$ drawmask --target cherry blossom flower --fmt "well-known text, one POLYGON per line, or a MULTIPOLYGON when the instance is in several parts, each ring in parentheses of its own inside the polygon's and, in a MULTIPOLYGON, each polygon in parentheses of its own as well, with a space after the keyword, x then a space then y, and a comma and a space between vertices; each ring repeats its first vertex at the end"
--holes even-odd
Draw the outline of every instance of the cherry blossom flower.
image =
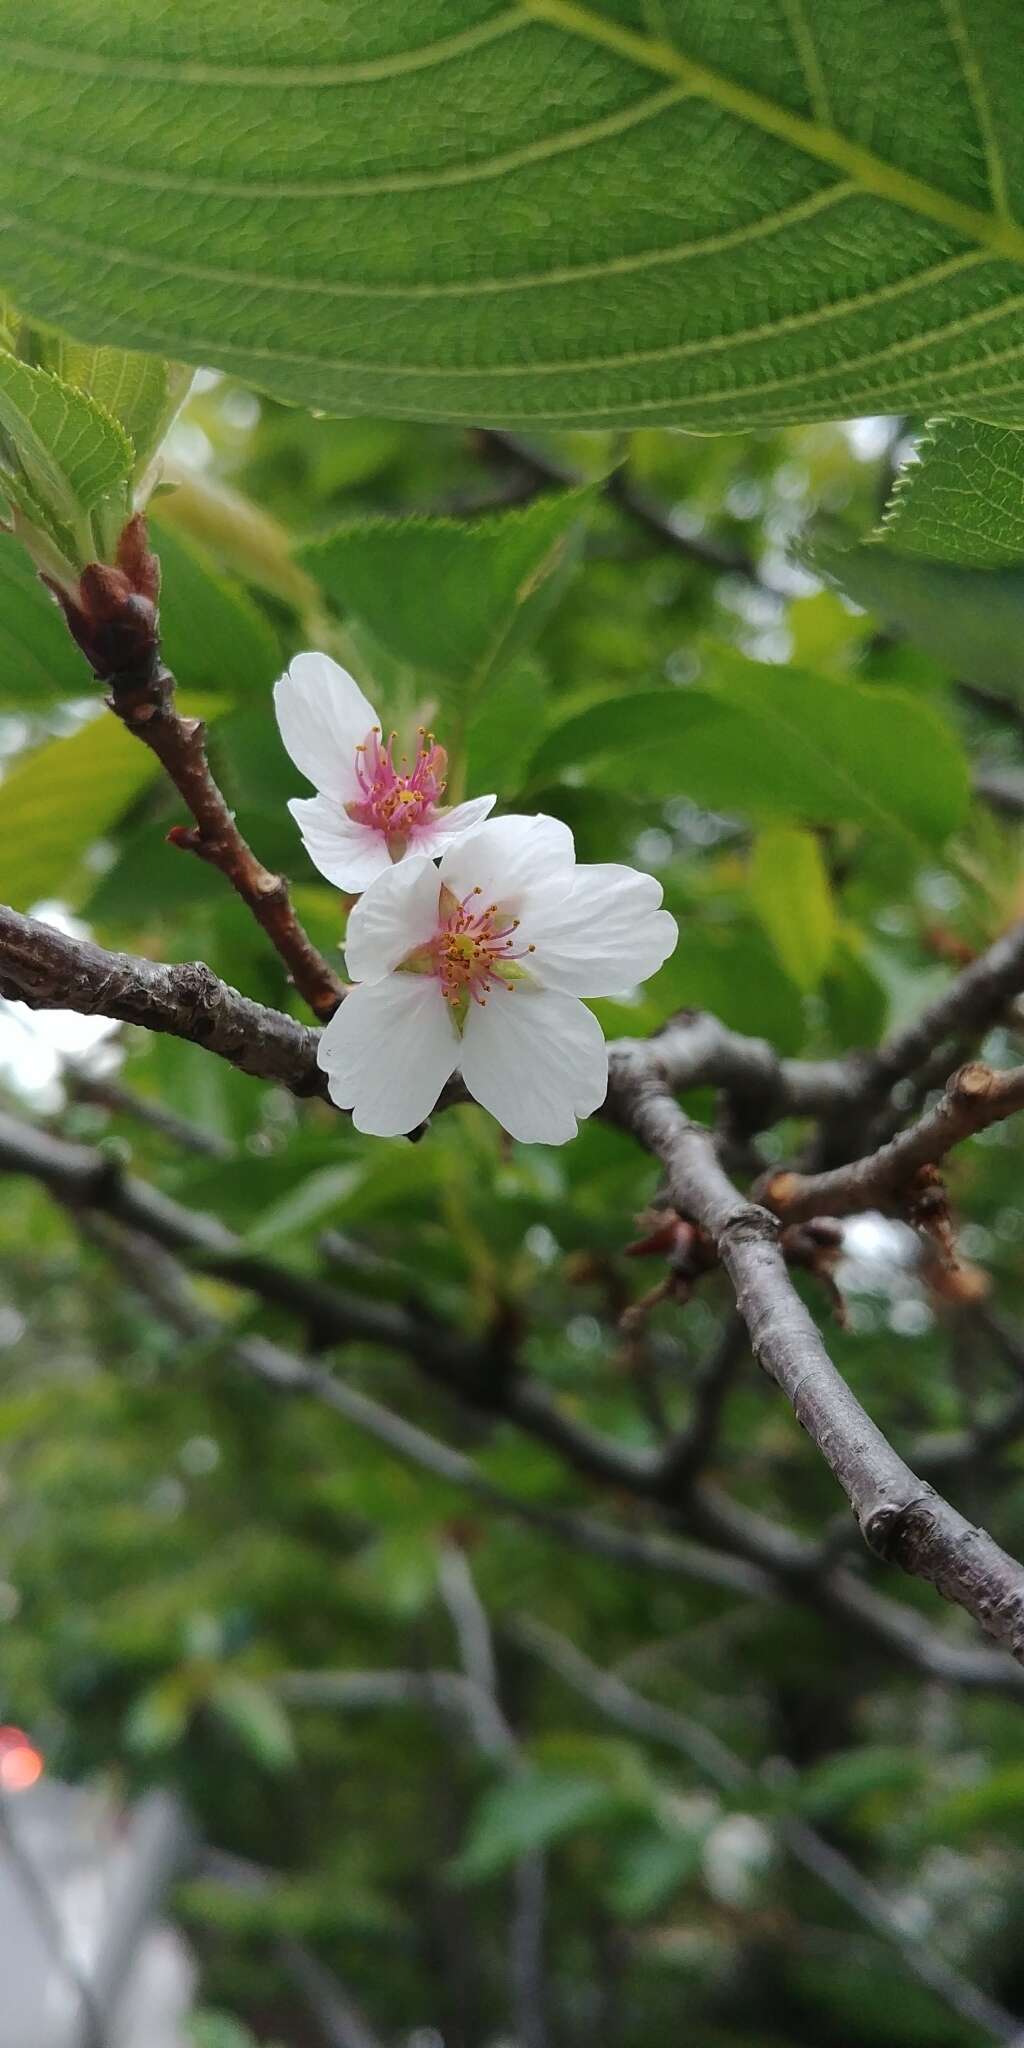
POLYGON ((289 802, 311 860, 328 880, 346 892, 359 892, 411 852, 436 859, 488 815, 496 799, 490 794, 446 810, 441 807, 447 772, 447 755, 430 734, 421 732, 414 765, 395 757, 396 735, 384 739, 378 716, 353 678, 326 655, 311 652, 297 655, 274 688, 275 709, 283 742, 293 762, 317 789, 317 796, 289 802))
POLYGON ((409 857, 380 876, 350 913, 345 958, 354 986, 322 1034, 318 1056, 335 1103, 352 1111, 355 1128, 378 1135, 405 1134, 423 1122, 456 1069, 470 1093, 518 1140, 560 1144, 576 1136, 578 1119, 598 1109, 607 1091, 608 1059, 601 1026, 579 997, 626 994, 663 964, 677 942, 676 921, 660 907, 663 892, 655 878, 621 865, 576 865, 572 834, 564 824, 543 815, 490 820, 459 841, 436 866, 424 858, 409 857))

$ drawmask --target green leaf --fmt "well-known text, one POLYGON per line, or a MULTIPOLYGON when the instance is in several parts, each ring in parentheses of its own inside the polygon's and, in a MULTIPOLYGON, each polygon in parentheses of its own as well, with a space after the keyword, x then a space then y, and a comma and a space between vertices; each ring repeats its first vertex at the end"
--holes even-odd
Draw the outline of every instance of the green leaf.
POLYGON ((165 658, 182 687, 221 690, 238 699, 267 692, 283 666, 280 648, 271 629, 242 588, 220 573, 204 550, 157 514, 150 519, 152 543, 161 560, 161 633, 165 658))
POLYGON ((255 2036, 233 2016, 212 2010, 194 2014, 188 2024, 188 2038, 192 2048, 258 2048, 255 2036))
POLYGON ((921 1832, 926 1838, 947 1844, 979 1830, 991 1827, 1009 1831, 1017 1841, 1024 1812, 1024 1763, 1013 1762, 987 1772, 976 1782, 953 1792, 922 1817, 921 1832))
POLYGON ((89 684, 88 671, 56 604, 40 582, 28 554, 14 539, 0 534, 0 706, 12 709, 36 709, 73 694, 80 697, 89 684))
POLYGON ((301 551, 300 558, 334 601, 365 624, 386 650, 415 667, 444 679, 444 708, 458 716, 479 699, 485 686, 535 634, 561 590, 576 557, 572 541, 591 494, 585 491, 543 496, 527 508, 463 524, 449 519, 368 519, 352 523, 301 551))
POLYGON ((254 1249, 265 1249, 296 1237, 304 1237, 316 1226, 338 1213, 360 1178, 359 1168, 354 1163, 323 1168, 306 1176, 297 1187, 262 1211, 247 1234, 247 1243, 254 1249))
MULTIPOLYGON (((161 772, 157 758, 111 714, 97 714, 76 732, 47 742, 16 763, 0 784, 0 869, 5 897, 14 908, 24 910, 48 896, 75 896, 84 857, 91 844, 113 828, 146 786, 161 772)), ((200 717, 212 709, 208 700, 182 697, 179 708, 200 717)))
POLYGON ((351 1565, 347 1577, 357 1592, 376 1609, 403 1620, 409 1620, 424 1613, 437 1597, 437 1557, 432 1545, 424 1541, 421 1532, 402 1528, 378 1536, 362 1549, 351 1565))
POLYGON ((750 895, 755 909, 785 970, 801 990, 809 991, 818 986, 829 960, 836 934, 836 918, 831 888, 817 838, 802 828, 779 825, 764 829, 758 836, 750 866, 750 895))
POLYGON ((27 364, 10 355, 0 354, 0 488, 31 521, 39 517, 46 532, 68 551, 68 559, 82 566, 97 553, 88 525, 88 514, 105 510, 103 501, 115 499, 115 517, 122 522, 128 511, 127 485, 133 469, 134 448, 121 427, 91 396, 75 390, 47 370, 27 364))
POLYGON ((932 421, 916 448, 916 458, 900 472, 884 520, 883 533, 902 554, 922 555, 966 567, 995 568, 1024 563, 1024 433, 966 418, 932 421))
MULTIPOLYGON (((799 995, 790 978, 783 974, 776 954, 770 949, 758 924, 737 919, 719 927, 687 917, 681 912, 681 941, 674 954, 647 989, 658 997, 661 1023, 678 1008, 707 1009, 735 1030, 751 1035, 767 1036, 780 1051, 794 1053, 801 1049, 805 1029, 799 995)), ((618 1028, 628 1033, 632 1027, 624 1019, 618 1028)))
POLYGON ((519 656, 500 674, 488 691, 469 729, 466 784, 471 791, 495 791, 500 799, 512 796, 522 788, 528 763, 535 750, 544 717, 549 680, 541 665, 529 656, 519 656))
POLYGON ((700 1870, 703 1841, 702 1833, 672 1833, 650 1830, 629 1840, 618 1854, 612 1879, 607 1889, 608 1904, 626 1920, 642 1919, 664 1907, 683 1884, 700 1870))
POLYGON ((928 561, 873 542, 846 548, 818 542, 807 555, 812 567, 842 588, 854 601, 906 635, 917 646, 936 659, 946 673, 1020 697, 1024 691, 1024 568, 1004 571, 956 567, 944 561, 928 561))
POLYGON ((966 0, 954 11, 754 0, 666 0, 649 10, 604 0, 376 0, 375 6, 295 7, 290 0, 219 0, 213 32, 203 9, 75 0, 0 1, 4 151, 0 174, 5 283, 28 314, 91 339, 211 362, 286 398, 322 408, 498 424, 681 425, 701 430, 927 407, 1020 421, 1023 166, 1013 9, 966 0))
POLYGON ((539 1849, 603 1818, 619 1804, 616 1795, 600 1779, 532 1769, 487 1791, 478 1804, 465 1847, 450 1869, 457 1882, 474 1883, 489 1879, 528 1852, 539 1849))
POLYGON ((831 1038, 837 1051, 873 1045, 884 1035, 888 1021, 888 996, 863 956, 856 929, 838 931, 820 991, 831 1038))
POLYGON ((161 772, 155 756, 109 714, 97 715, 72 736, 51 740, 17 763, 0 785, 0 871, 5 894, 15 909, 27 910, 39 900, 72 890, 83 856, 90 844, 112 828, 145 786, 161 772))
POLYGON ((269 1687, 234 1673, 227 1673, 218 1676, 209 1693, 210 1703, 231 1729, 245 1750, 267 1770, 278 1772, 292 1768, 296 1761, 296 1751, 290 1723, 284 1708, 269 1687))
POLYGON ((43 0, 32 13, 2 0, 4 274, 20 306, 83 335, 208 360, 286 397, 338 410, 499 422, 683 424, 703 429, 931 406, 1020 419, 1016 306, 1024 248, 1016 73, 1006 51, 1006 13, 965 0, 951 26, 906 9, 887 21, 887 62, 880 68, 878 16, 845 0, 817 0, 811 20, 770 0, 712 0, 699 8, 665 0, 643 30, 632 10, 570 0, 381 0, 372 8, 298 12, 284 0, 220 0, 214 34, 203 9, 156 17, 146 0, 99 9, 87 0, 43 0), (144 137, 174 134, 174 161, 155 164, 144 137))
POLYGON ((870 1745, 859 1749, 835 1753, 802 1774, 794 1790, 796 1803, 800 1811, 820 1820, 833 1819, 875 1794, 887 1792, 908 1793, 921 1783, 924 1773, 921 1759, 909 1749, 892 1746, 870 1745))
POLYGON ((124 1738, 129 1748, 145 1755, 155 1754, 174 1747, 185 1735, 194 1702, 193 1690, 184 1674, 178 1671, 170 1673, 150 1687, 137 1698, 125 1719, 124 1738))
POLYGON ((754 661, 717 649, 710 683, 702 687, 634 694, 605 701, 571 718, 551 733, 531 763, 534 781, 544 781, 566 767, 587 763, 589 779, 654 796, 688 795, 703 807, 757 818, 786 818, 830 825, 841 819, 905 841, 940 843, 964 816, 969 792, 967 766, 954 733, 930 706, 892 688, 868 687, 754 661))
POLYGON ((59 336, 41 337, 36 354, 41 365, 50 369, 67 384, 93 397, 106 414, 118 421, 131 441, 135 457, 133 474, 137 478, 143 473, 186 396, 194 372, 180 364, 167 362, 160 357, 109 347, 90 347, 59 336))

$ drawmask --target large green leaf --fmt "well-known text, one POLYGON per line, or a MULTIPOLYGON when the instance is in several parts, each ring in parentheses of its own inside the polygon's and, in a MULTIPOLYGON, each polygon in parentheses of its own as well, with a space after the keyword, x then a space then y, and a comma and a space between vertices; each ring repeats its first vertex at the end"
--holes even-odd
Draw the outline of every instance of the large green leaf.
POLYGON ((826 575, 859 604, 902 632, 941 663, 947 674, 1024 697, 1024 568, 1001 570, 959 568, 946 561, 930 561, 874 542, 847 547, 816 543, 810 558, 813 567, 826 575))
POLYGON ((29 313, 93 341, 143 348, 229 368, 284 397, 331 409, 498 423, 680 423, 702 429, 924 406, 1023 421, 1024 158, 1018 9, 1012 0, 814 0, 658 0, 419 0, 251 1, 61 0, 0 0, 4 150, 0 171, 4 282, 29 313))
POLYGON ((963 566, 990 569, 1024 563, 1024 433, 964 418, 932 422, 915 451, 920 459, 909 463, 898 477, 885 519, 884 532, 902 554, 922 555, 963 566))
POLYGON ((542 497, 527 508, 467 523, 443 518, 374 518, 356 521, 302 550, 301 559, 334 600, 365 623, 387 651, 416 668, 445 679, 447 701, 471 702, 539 625, 562 586, 563 573, 573 561, 572 541, 590 494, 584 491, 542 497))
POLYGON ((513 660, 486 694, 469 732, 466 784, 471 791, 495 790, 500 798, 507 799, 522 787, 526 766, 536 747, 537 735, 542 726, 549 680, 540 664, 528 654, 513 660))
POLYGON ((940 842, 962 819, 968 796, 967 765, 953 732, 931 707, 893 688, 870 687, 749 660, 723 649, 715 653, 708 686, 634 694, 602 702, 562 723, 543 743, 532 765, 537 782, 584 762, 592 780, 654 796, 688 795, 704 807, 761 819, 785 818, 826 824, 844 820, 905 841, 940 842))

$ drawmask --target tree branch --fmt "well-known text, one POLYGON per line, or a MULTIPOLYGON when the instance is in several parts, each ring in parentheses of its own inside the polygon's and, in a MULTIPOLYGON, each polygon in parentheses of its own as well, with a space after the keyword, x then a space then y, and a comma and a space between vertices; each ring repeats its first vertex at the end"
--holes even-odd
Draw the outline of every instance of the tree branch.
MULTIPOLYGON (((823 1570, 830 1560, 816 1547, 729 1501, 712 1486, 677 1485, 666 1454, 645 1454, 597 1434, 559 1409, 543 1387, 523 1375, 491 1373, 490 1411, 541 1440, 573 1469, 686 1521, 706 1542, 684 1542, 518 1501, 487 1482, 472 1461, 339 1382, 331 1374, 273 1346, 242 1354, 236 1342, 233 1356, 249 1370, 327 1402, 394 1452, 577 1549, 633 1569, 704 1581, 749 1598, 795 1597, 833 1623, 839 1618, 913 1668, 946 1682, 1018 1695, 1024 1691, 1024 1672, 991 1652, 950 1645, 910 1611, 844 1572, 823 1570)), ((50 1136, 0 1114, 0 1170, 25 1172, 40 1180, 96 1234, 101 1216, 136 1234, 138 1254, 124 1261, 126 1279, 181 1329, 201 1335, 195 1304, 173 1259, 160 1264, 160 1250, 183 1253, 207 1272, 301 1317, 325 1342, 367 1342, 399 1351, 450 1392, 472 1398, 488 1368, 489 1350, 396 1304, 350 1295, 249 1251, 218 1219, 184 1207, 120 1170, 104 1153, 50 1136)), ((103 1237, 104 1248, 118 1255, 118 1240, 103 1237)), ((211 1319, 206 1334, 219 1334, 211 1319)))
POLYGON ((183 717, 174 706, 174 678, 161 664, 150 678, 112 678, 109 703, 124 725, 155 753, 196 821, 192 827, 177 826, 167 835, 171 844, 193 853, 219 871, 241 898, 280 956, 298 992, 321 1021, 331 1017, 342 998, 346 987, 310 940, 295 912, 285 878, 268 870, 249 847, 211 771, 206 750, 206 729, 203 720, 183 717))
MULTIPOLYGON (((518 2048, 546 2048, 547 2036, 544 1948, 546 1897, 546 1860, 542 1849, 525 1852, 517 1861, 514 1874, 514 1906, 510 1939, 510 1979, 514 2029, 518 2048)), ((440 1589, 452 1623, 465 1675, 479 1695, 490 1702, 495 1712, 500 1713, 497 1667, 489 1620, 479 1595, 464 1551, 451 1543, 442 1548, 439 1576, 440 1589)), ((506 1760, 513 1773, 521 1773, 525 1762, 513 1732, 502 1716, 507 1738, 506 1760)))
POLYGON ((662 1085, 656 1065, 632 1048, 618 1048, 613 1062, 610 1101, 615 1114, 663 1164, 673 1205, 708 1232, 728 1273, 758 1361, 778 1385, 846 1493, 868 1547, 884 1560, 932 1582, 943 1595, 966 1608, 1020 1662, 1024 1662, 1024 1570, 981 1529, 973 1526, 907 1466, 860 1405, 830 1359, 815 1324, 793 1286, 780 1249, 778 1219, 740 1195, 720 1166, 711 1133, 688 1119, 662 1085))
MULTIPOLYGON (((605 1114, 622 1123, 663 1163, 673 1204, 708 1233, 732 1282, 759 1360, 778 1384, 847 1493, 866 1541, 877 1554, 938 1586, 1024 1661, 1024 1572, 983 1531, 974 1528, 907 1466, 864 1412, 832 1363, 811 1318, 792 1286, 778 1243, 778 1220, 740 1195, 721 1167, 712 1134, 683 1116, 670 1091, 694 1083, 700 1054, 705 1078, 726 1086, 726 1072, 762 1118, 837 1102, 847 1111, 883 1071, 889 1081, 921 1064, 953 1029, 985 1028, 1024 980, 1023 925, 965 971, 915 1028, 891 1040, 872 1061, 776 1062, 770 1050, 700 1018, 683 1017, 649 1045, 624 1040, 610 1048, 610 1085, 605 1114)), ((46 1005, 60 989, 69 1006, 113 1012, 201 1039, 205 1041, 251 1071, 320 1091, 315 1035, 229 992, 203 969, 168 969, 111 956, 4 912, 0 918, 0 989, 46 1005), (175 978, 193 976, 186 1001, 175 978)), ((509 1376, 498 1407, 597 1477, 621 1479, 637 1492, 657 1491, 657 1463, 613 1445, 568 1421, 540 1389, 509 1376)), ((451 1362, 435 1355, 434 1371, 452 1387, 451 1362)), ((150 1196, 148 1229, 161 1200, 150 1196)), ((216 1256, 237 1256, 221 1239, 216 1256)))
POLYGON ((842 1216, 872 1208, 887 1208, 905 1196, 923 1167, 936 1164, 958 1143, 1024 1109, 1024 1066, 1000 1073, 977 1061, 961 1067, 949 1080, 942 1100, 877 1151, 832 1170, 810 1175, 785 1170, 769 1175, 754 1193, 788 1225, 819 1216, 842 1216))
POLYGON ((116 566, 95 562, 85 567, 75 594, 50 583, 72 635, 100 681, 109 686, 108 704, 127 729, 154 752, 194 819, 193 827, 175 826, 168 836, 171 843, 196 854, 223 874, 270 939, 297 989, 320 1019, 330 1018, 344 992, 344 985, 312 943, 295 914, 285 879, 268 871, 249 847, 209 767, 204 721, 182 715, 175 706, 175 679, 160 659, 158 599, 160 575, 158 558, 150 551, 144 514, 129 519, 119 539, 116 566))
POLYGON ((105 1016, 193 1042, 253 1076, 282 1085, 298 1096, 327 1096, 326 1077, 317 1065, 318 1033, 294 1019, 240 995, 199 962, 171 966, 104 949, 0 905, 0 994, 36 1010, 67 1009, 79 1014, 105 1016))

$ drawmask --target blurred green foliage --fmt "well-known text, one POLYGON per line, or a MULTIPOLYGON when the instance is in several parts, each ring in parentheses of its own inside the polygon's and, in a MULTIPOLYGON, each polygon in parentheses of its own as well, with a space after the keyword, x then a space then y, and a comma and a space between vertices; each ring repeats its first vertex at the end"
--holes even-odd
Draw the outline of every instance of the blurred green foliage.
MULTIPOLYGON (((926 1681, 808 1609, 584 1557, 401 1464, 338 1417, 241 1378, 222 1353, 172 1336, 39 1189, 0 1180, 0 1619, 0 1717, 31 1728, 55 1773, 181 1790, 207 1842, 270 1873, 262 1891, 202 1873, 177 1898, 203 1967, 202 2048, 313 2039, 275 1941, 297 1935, 338 1971, 389 2041, 431 2025, 448 2048, 508 2039, 507 1953, 513 1864, 527 1851, 549 1851, 547 1949, 553 2043, 636 2048, 682 2036, 696 2048, 870 2048, 978 2041, 874 1936, 771 1843, 778 1812, 813 1819, 945 1953, 1011 2005, 1023 2003, 1020 1706, 926 1681), (285 1674, 458 1668, 438 1563, 451 1540, 464 1545, 496 1638, 504 1707, 522 1746, 517 1772, 480 1756, 455 1723, 408 1703, 360 1710, 285 1701, 285 1674), (521 1616, 541 1617, 643 1691, 711 1728, 751 1765, 788 1760, 773 1786, 724 1794, 678 1755, 612 1728, 549 1673, 515 1633, 521 1616)), ((208 375, 173 433, 152 532, 163 561, 167 658, 209 718, 216 769, 260 857, 290 873, 303 920, 334 956, 344 909, 306 861, 285 802, 300 791, 273 722, 269 686, 292 651, 319 644, 346 662, 390 722, 431 722, 477 788, 566 819, 584 859, 632 860, 660 875, 682 930, 678 952, 634 1002, 596 1005, 609 1032, 646 1033, 690 1003, 795 1055, 872 1044, 1021 911, 1020 826, 969 797, 975 762, 1013 758, 1013 710, 965 695, 935 633, 925 656, 797 567, 791 550, 826 518, 863 539, 885 498, 900 421, 790 428, 742 438, 549 436, 537 448, 590 489, 539 494, 517 457, 458 429, 313 418, 208 375), (619 462, 683 534, 750 558, 756 574, 716 573, 599 489, 619 462)), ((303 1273, 339 1262, 345 1284, 469 1330, 517 1329, 533 1371, 573 1414, 638 1447, 683 1421, 727 1304, 715 1275, 688 1306, 659 1308, 641 1354, 622 1339, 620 1312, 661 1270, 622 1256, 657 1177, 622 1134, 593 1122, 563 1151, 516 1148, 473 1106, 446 1113, 419 1146, 363 1139, 323 1105, 297 1103, 177 1041, 119 1032, 122 1083, 218 1140, 220 1157, 191 1152, 130 1115, 78 1099, 72 1075, 28 1073, 19 1026, 7 1019, 5 1096, 93 1144, 303 1273)), ((55 899, 106 944, 176 961, 198 958, 253 997, 288 1006, 280 964, 215 871, 164 842, 179 802, 108 713, 12 541, 0 545, 0 859, 3 893, 21 908, 55 899)), ((841 1370, 897 1443, 963 1427, 1013 1386, 1007 1363, 977 1348, 908 1267, 865 1257, 850 1276, 850 1328, 828 1332, 841 1370)), ((835 1488, 775 1393, 748 1365, 740 1373, 709 1474, 738 1500, 817 1536, 838 1508, 835 1488)), ((483 1412, 460 1410, 394 1356, 351 1344, 330 1361, 348 1380, 473 1454, 491 1479, 542 1508, 594 1505, 593 1493, 549 1452, 483 1412)), ((1008 1311, 1024 1292, 1024 1210, 1013 1130, 999 1127, 958 1155, 950 1172, 968 1257, 989 1269, 1008 1311)), ((1012 1549, 1024 1542, 1024 1467, 1011 1445, 992 1495, 971 1478, 957 1497, 1012 1549)), ((204 1296, 233 1326, 315 1348, 318 1331, 211 1280, 204 1296)), ((917 1584, 886 1589, 962 1637, 917 1584)))

